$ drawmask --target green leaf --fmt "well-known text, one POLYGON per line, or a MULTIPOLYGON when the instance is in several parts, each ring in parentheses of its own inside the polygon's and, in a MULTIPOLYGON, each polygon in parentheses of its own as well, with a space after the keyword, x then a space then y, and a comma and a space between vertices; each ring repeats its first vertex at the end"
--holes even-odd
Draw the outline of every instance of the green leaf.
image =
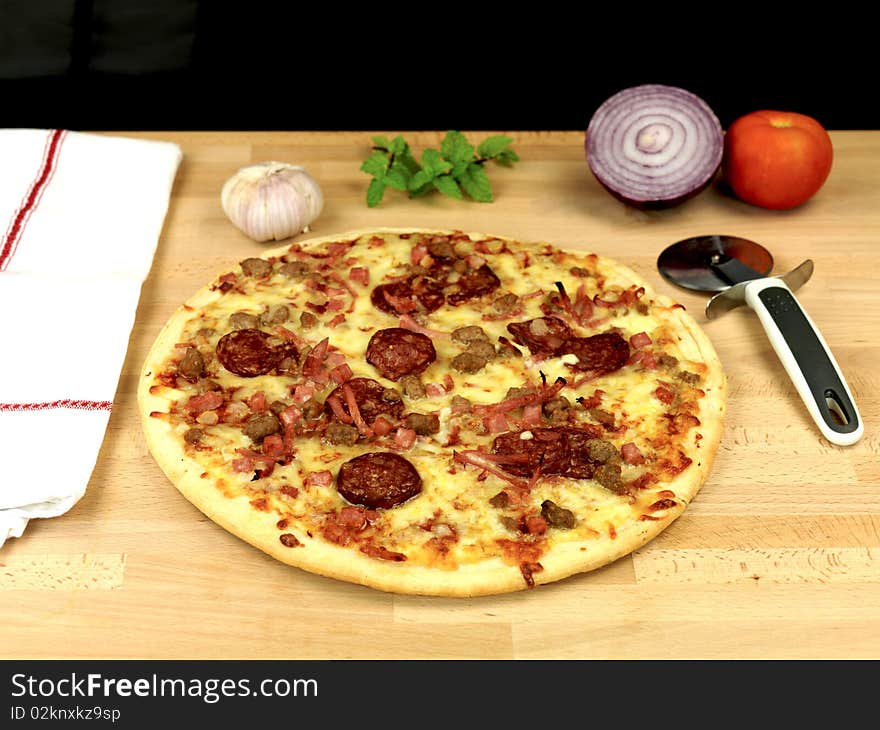
POLYGON ((470 162, 474 157, 474 149, 462 133, 451 129, 442 140, 440 150, 442 157, 454 165, 460 162, 470 162))
POLYGON ((401 171, 399 167, 395 165, 384 176, 383 182, 394 189, 407 192, 409 176, 406 172, 401 171))
POLYGON ((411 187, 409 194, 411 198, 422 197, 435 189, 435 188, 431 182, 427 183, 418 187, 411 187))
POLYGON ((520 160, 519 156, 512 150, 504 150, 495 157, 494 158, 494 162, 504 165, 509 165, 520 160))
POLYGON ((380 151, 375 151, 361 166, 360 170, 375 177, 379 177, 383 176, 388 167, 389 159, 386 154, 380 151))
POLYGON ((492 202, 493 196, 489 179, 483 166, 472 162, 467 168, 464 175, 458 178, 459 182, 466 193, 474 200, 480 202, 492 202))
POLYGON ((429 148, 422 151, 420 163, 401 134, 390 140, 386 136, 378 135, 371 137, 375 147, 368 159, 363 162, 360 169, 373 177, 367 189, 367 205, 374 208, 381 202, 387 188, 408 192, 410 197, 420 197, 434 190, 457 199, 463 199, 466 195, 475 201, 489 202, 494 199, 484 162, 490 159, 502 165, 508 165, 519 160, 518 156, 509 146, 513 140, 505 135, 494 135, 484 140, 478 147, 478 160, 474 148, 461 132, 449 129, 441 142, 439 150, 429 148))
POLYGON ((380 203, 383 197, 385 188, 385 183, 380 178, 374 178, 370 183, 367 190, 366 199, 368 207, 375 207, 380 203))
POLYGON ((503 135, 495 135, 485 139, 479 146, 477 150, 480 157, 487 159, 491 159, 496 157, 507 149, 513 141, 513 138, 503 135))
POLYGON ((453 177, 457 179, 461 177, 467 171, 468 165, 472 163, 473 158, 470 160, 463 160, 455 163, 452 168, 450 173, 453 177))
POLYGON ((409 147, 402 136, 398 135, 393 139, 388 147, 389 151, 394 155, 400 155, 409 147))
POLYGON ((398 163, 408 170, 410 177, 422 169, 419 164, 415 159, 409 146, 407 145, 404 151, 395 158, 395 163, 398 163))
POLYGON ((411 192, 415 192, 431 184, 432 176, 423 169, 416 172, 411 178, 409 184, 409 189, 411 192))
POLYGON ((440 175, 432 180, 433 185, 442 193, 450 197, 458 199, 463 199, 463 194, 459 185, 451 175, 440 175))
POLYGON ((443 159, 438 151, 434 149, 429 148, 423 151, 421 163, 423 169, 431 179, 441 175, 447 173, 452 169, 452 165, 447 161, 443 159))

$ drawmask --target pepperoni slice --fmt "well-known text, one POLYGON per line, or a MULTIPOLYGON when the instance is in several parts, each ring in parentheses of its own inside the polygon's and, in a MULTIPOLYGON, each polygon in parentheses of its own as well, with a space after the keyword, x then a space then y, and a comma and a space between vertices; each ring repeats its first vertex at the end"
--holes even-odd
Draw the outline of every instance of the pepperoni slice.
POLYGON ((566 344, 565 351, 575 354, 579 361, 571 366, 574 370, 589 371, 597 375, 609 373, 620 369, 628 362, 630 355, 630 347, 626 340, 619 334, 615 332, 606 332, 583 338, 574 338, 566 344))
POLYGON ((287 357, 298 359, 298 352, 291 342, 278 342, 274 336, 257 329, 248 328, 230 332, 219 339, 216 348, 216 355, 219 361, 228 371, 243 377, 256 377, 272 371, 287 357))
POLYGON ((445 304, 445 297, 439 284, 423 276, 415 276, 402 281, 379 285, 371 293, 371 302, 376 308, 389 314, 396 315, 408 314, 415 311, 434 312, 445 304))
POLYGON ((507 325, 507 330, 513 335, 515 342, 528 347, 532 354, 551 355, 561 354, 566 351, 565 346, 568 341, 574 338, 574 333, 566 322, 555 316, 546 316, 507 325))
POLYGON ((565 469, 569 461, 569 449, 568 442, 564 435, 552 429, 534 429, 524 435, 531 433, 531 438, 523 438, 524 432, 505 432, 496 437, 493 443, 492 452, 501 456, 522 457, 518 460, 502 461, 499 465, 503 470, 516 476, 530 477, 540 468, 543 475, 561 474, 565 469))
POLYGON ((588 427, 582 428, 569 427, 560 429, 568 446, 568 461, 561 473, 565 476, 577 479, 585 479, 590 478, 594 475, 598 462, 590 457, 590 451, 587 444, 589 440, 596 439, 601 436, 601 430, 597 427, 588 427))
MULTIPOLYGON (((377 381, 369 378, 361 377, 350 378, 345 384, 354 392, 355 401, 362 417, 367 424, 372 424, 378 416, 383 414, 392 416, 394 421, 402 415, 404 405, 402 399, 393 389, 386 388, 377 381)), ((346 415, 351 416, 343 391, 344 386, 340 385, 329 394, 324 405, 325 412, 330 419, 338 420, 338 416, 330 404, 330 399, 336 397, 338 404, 346 415)))
POLYGON ((416 469, 408 460, 393 452, 373 452, 356 457, 346 462, 340 467, 336 481, 337 490, 349 502, 372 509, 394 507, 412 498, 421 492, 422 480, 416 469))
POLYGON ((383 376, 395 381, 406 375, 416 375, 421 373, 436 360, 436 351, 430 338, 424 334, 397 327, 377 331, 371 338, 366 349, 366 361, 375 366, 383 376))
POLYGON ((587 447, 587 441, 598 437, 601 431, 588 427, 583 428, 564 427, 531 429, 526 435, 531 434, 530 438, 523 438, 524 432, 508 432, 498 435, 493 442, 492 452, 497 455, 512 458, 499 460, 499 467, 511 474, 522 477, 531 477, 539 470, 542 475, 560 475, 578 479, 589 478, 593 476, 597 465, 597 461, 591 459, 587 447))
POLYGON ((488 264, 484 264, 478 268, 464 273, 454 284, 459 288, 456 292, 449 294, 447 300, 451 305, 456 306, 470 300, 489 294, 500 286, 500 280, 488 264))

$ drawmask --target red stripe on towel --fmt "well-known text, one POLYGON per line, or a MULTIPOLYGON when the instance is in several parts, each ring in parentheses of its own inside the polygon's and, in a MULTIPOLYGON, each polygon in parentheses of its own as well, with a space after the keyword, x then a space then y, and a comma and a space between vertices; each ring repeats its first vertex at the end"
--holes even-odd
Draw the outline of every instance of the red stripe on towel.
POLYGON ((37 207, 44 192, 54 173, 61 143, 66 135, 66 130, 55 129, 51 131, 47 139, 39 172, 27 192, 20 206, 13 217, 2 240, 0 248, 0 271, 5 270, 12 259, 32 213, 37 207))
POLYGON ((0 412, 14 412, 37 411, 59 409, 90 410, 90 411, 103 410, 110 411, 112 406, 112 401, 72 400, 66 399, 47 402, 23 403, 0 403, 0 412))

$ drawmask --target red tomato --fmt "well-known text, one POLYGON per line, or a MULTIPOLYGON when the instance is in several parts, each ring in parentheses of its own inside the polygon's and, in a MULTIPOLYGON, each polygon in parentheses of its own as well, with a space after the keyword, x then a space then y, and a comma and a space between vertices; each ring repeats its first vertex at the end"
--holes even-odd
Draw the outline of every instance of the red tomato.
POLYGON ((757 111, 738 118, 726 132, 722 167, 724 177, 737 197, 745 202, 768 209, 785 210, 801 205, 818 192, 830 173, 833 157, 832 142, 827 132, 818 121, 808 116, 791 112, 769 111, 757 111))

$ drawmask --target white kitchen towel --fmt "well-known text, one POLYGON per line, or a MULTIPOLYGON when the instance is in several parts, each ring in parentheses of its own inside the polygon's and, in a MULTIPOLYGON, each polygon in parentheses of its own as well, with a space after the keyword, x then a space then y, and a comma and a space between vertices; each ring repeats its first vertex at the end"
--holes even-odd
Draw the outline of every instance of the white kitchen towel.
POLYGON ((55 517, 69 510, 84 494, 102 444, 143 283, 150 269, 183 153, 174 143, 58 130, 0 129, 0 352, 0 547, 8 537, 20 537, 30 518, 55 517))

